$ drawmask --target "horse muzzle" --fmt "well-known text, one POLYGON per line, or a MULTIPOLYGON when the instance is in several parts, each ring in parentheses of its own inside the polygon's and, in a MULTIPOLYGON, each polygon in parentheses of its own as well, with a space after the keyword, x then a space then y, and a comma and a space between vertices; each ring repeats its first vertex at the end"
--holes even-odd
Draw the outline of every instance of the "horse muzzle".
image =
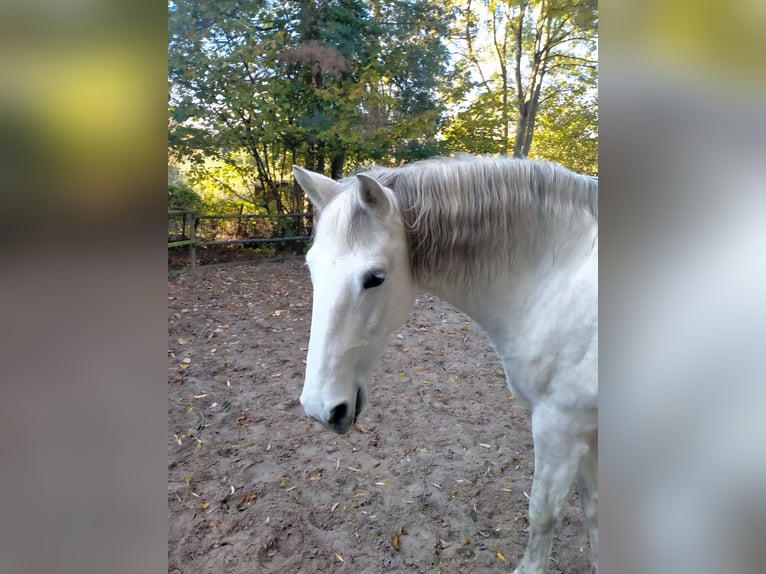
POLYGON ((345 434, 353 427, 365 405, 366 401, 366 391, 363 386, 359 386, 354 396, 353 402, 348 401, 336 402, 330 407, 325 407, 323 401, 313 401, 306 398, 302 395, 300 399, 305 411, 306 415, 322 424, 326 429, 338 434, 345 434))

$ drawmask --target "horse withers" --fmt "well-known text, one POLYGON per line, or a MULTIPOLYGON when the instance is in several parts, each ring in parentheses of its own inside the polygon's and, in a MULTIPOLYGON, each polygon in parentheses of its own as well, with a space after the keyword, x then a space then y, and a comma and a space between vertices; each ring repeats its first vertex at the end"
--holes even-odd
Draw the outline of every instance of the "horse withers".
POLYGON ((367 384, 392 332, 404 325, 419 289, 431 292, 468 314, 483 328, 503 362, 508 386, 531 410, 535 457, 535 469, 529 507, 529 541, 515 574, 544 574, 547 570, 553 536, 572 484, 576 481, 589 529, 592 571, 597 573, 598 539, 597 516, 598 216, 596 179, 572 173, 557 164, 510 158, 461 156, 426 160, 395 168, 378 168, 338 181, 295 166, 294 176, 320 214, 312 245, 306 257, 313 286, 313 307, 305 382, 300 399, 306 414, 337 434, 349 431, 367 402, 367 384))

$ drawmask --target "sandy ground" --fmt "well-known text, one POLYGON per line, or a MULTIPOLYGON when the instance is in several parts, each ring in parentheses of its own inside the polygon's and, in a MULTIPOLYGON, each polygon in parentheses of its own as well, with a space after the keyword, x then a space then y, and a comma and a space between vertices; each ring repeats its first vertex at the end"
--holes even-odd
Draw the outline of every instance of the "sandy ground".
MULTIPOLYGON (((534 464, 529 412, 508 393, 499 361, 475 322, 438 299, 421 293, 406 325, 393 336, 369 386, 370 404, 351 433, 338 437, 306 418, 298 401, 302 385, 310 326, 311 284, 302 259, 204 267, 195 281, 187 271, 173 272, 168 285, 168 557, 170 573, 238 573, 411 572, 429 573, 510 572, 520 560, 527 537, 527 508, 534 464)), ((550 573, 589 572, 586 529, 573 491, 554 542, 550 573)))

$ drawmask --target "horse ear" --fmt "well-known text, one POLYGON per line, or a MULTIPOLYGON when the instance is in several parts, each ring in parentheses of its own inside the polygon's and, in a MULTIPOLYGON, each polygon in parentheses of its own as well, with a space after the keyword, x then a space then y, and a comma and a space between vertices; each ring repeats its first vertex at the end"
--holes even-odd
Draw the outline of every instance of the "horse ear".
POLYGON ((305 192, 316 209, 321 209, 328 203, 335 193, 337 182, 321 174, 310 171, 294 165, 293 170, 294 176, 296 181, 305 192))
POLYGON ((359 200, 362 206, 367 210, 372 212, 381 217, 385 217, 391 212, 393 207, 392 200, 388 193, 379 182, 372 178, 363 174, 357 174, 356 176, 359 182, 359 200))

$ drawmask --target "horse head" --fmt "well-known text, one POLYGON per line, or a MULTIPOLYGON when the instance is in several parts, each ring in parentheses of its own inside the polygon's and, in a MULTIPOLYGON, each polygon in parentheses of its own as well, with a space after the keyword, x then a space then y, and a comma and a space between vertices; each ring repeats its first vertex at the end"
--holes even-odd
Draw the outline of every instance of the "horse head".
POLYGON ((409 256, 405 228, 393 193, 368 176, 358 175, 339 183, 322 175, 294 167, 295 178, 320 214, 312 245, 306 256, 313 287, 313 308, 304 386, 300 399, 307 415, 336 433, 345 433, 352 427, 367 402, 367 382, 383 352, 389 335, 404 323, 414 302, 416 289, 409 270, 409 256))

